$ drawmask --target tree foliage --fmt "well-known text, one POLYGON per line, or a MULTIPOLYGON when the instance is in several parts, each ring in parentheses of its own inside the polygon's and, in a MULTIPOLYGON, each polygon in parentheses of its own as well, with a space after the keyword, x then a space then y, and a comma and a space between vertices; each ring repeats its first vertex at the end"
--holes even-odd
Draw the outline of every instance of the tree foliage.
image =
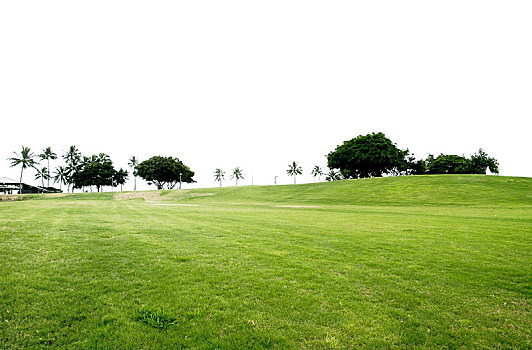
POLYGON ((478 152, 469 158, 463 156, 453 155, 447 155, 441 154, 436 157, 430 154, 425 163, 426 165, 426 173, 431 174, 486 174, 487 168, 493 173, 498 173, 499 172, 497 160, 488 156, 481 148, 478 152))
POLYGON ((244 176, 242 168, 236 167, 231 171, 231 179, 235 179, 235 185, 238 186, 238 180, 243 179, 244 179, 244 176))
POLYGON ((382 132, 362 135, 345 142, 327 155, 328 165, 329 169, 339 169, 343 177, 347 179, 352 178, 381 177, 386 174, 400 174, 405 172, 407 168, 407 160, 408 150, 401 150, 389 139, 382 132))
POLYGON ((128 166, 132 168, 133 172, 134 180, 134 191, 136 191, 136 176, 137 178, 136 172, 136 168, 139 163, 138 158, 137 160, 136 156, 133 156, 129 159, 128 166))
POLYGON ((50 179, 49 170, 45 167, 40 168, 42 169, 36 168, 35 167, 36 171, 35 178, 37 180, 41 179, 42 187, 43 188, 45 187, 44 182, 45 180, 49 180, 50 179))
POLYGON ((495 158, 489 157, 485 151, 481 147, 477 154, 472 155, 470 159, 471 163, 470 168, 473 174, 486 174, 486 170, 489 169, 491 173, 499 174, 498 162, 495 158))
POLYGON ((321 181, 321 175, 324 175, 324 173, 321 167, 317 165, 312 169, 311 174, 314 178, 317 176, 318 176, 318 181, 321 181))
POLYGON ((292 163, 288 165, 287 174, 294 177, 294 184, 296 184, 296 177, 297 175, 301 175, 303 173, 302 169, 296 161, 293 161, 292 163))
POLYGON ((15 157, 7 158, 11 163, 11 168, 16 166, 21 165, 21 171, 19 185, 19 193, 23 192, 22 191, 22 181, 23 173, 24 169, 29 168, 35 168, 38 163, 35 160, 36 156, 29 147, 22 146, 22 150, 19 154, 15 152, 15 157))
POLYGON ((218 181, 220 185, 220 187, 222 186, 222 182, 225 178, 225 172, 223 171, 219 168, 217 168, 216 170, 215 168, 214 175, 215 181, 218 181))
POLYGON ((99 155, 93 155, 90 157, 83 157, 82 163, 77 164, 72 174, 72 181, 74 188, 78 188, 96 186, 98 193, 103 186, 116 186, 115 178, 119 176, 118 171, 114 168, 113 163, 108 155, 101 152, 99 155))
POLYGON ((60 191, 61 189, 63 184, 67 184, 68 178, 68 174, 67 170, 65 166, 57 166, 53 177, 54 183, 59 183, 60 191))
MULTIPOLYGON (((43 169, 47 169, 46 179, 48 180, 48 185, 46 186, 50 187, 49 184, 49 180, 51 179, 50 170, 50 160, 54 160, 57 159, 57 154, 52 151, 51 147, 46 147, 48 148, 43 149, 43 153, 39 154, 39 158, 42 160, 47 160, 48 166, 47 168, 43 168, 43 169)), ((43 186, 44 188, 44 183, 43 186)))
POLYGON ((188 183, 196 182, 193 179, 194 173, 190 168, 177 158, 158 156, 154 156, 147 160, 140 163, 136 166, 136 170, 134 174, 142 178, 147 181, 156 185, 158 189, 163 189, 165 185, 169 189, 174 188, 178 183, 180 189, 183 182, 188 183))
POLYGON ((343 177, 341 173, 340 172, 330 168, 329 173, 326 174, 326 181, 334 181, 343 180, 343 177))

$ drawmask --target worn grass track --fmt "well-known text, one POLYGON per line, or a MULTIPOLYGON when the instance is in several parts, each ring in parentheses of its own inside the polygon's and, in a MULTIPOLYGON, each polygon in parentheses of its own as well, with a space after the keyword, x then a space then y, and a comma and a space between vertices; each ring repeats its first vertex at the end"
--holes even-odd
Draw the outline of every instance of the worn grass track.
POLYGON ((58 197, 32 196, 30 201, 0 202, 0 348, 7 348, 199 348, 393 348, 531 348, 532 205, 532 179, 482 176, 424 176, 359 180, 291 186, 246 187, 162 192, 154 197, 116 200, 112 193, 58 197), (178 323, 162 330, 137 320, 140 308, 163 311, 178 323), (156 204, 195 204, 190 206, 156 204))

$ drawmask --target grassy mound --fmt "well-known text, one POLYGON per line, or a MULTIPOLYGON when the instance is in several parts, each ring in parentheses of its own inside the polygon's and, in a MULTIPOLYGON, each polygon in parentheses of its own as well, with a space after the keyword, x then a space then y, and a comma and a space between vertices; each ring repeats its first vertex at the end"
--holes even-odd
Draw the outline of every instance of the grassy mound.
POLYGON ((380 348, 530 348, 532 340, 530 321, 532 234, 531 179, 488 176, 414 176, 286 186, 236 187, 127 193, 99 193, 58 196, 34 195, 25 200, 0 202, 0 349, 53 348, 157 349, 168 348, 228 349, 245 348, 315 349, 380 348))
POLYGON ((297 185, 214 188, 187 191, 172 191, 164 193, 164 199, 180 199, 185 200, 258 202, 293 203, 351 205, 401 206, 407 205, 482 206, 503 206, 507 205, 530 206, 532 202, 532 178, 489 176, 463 175, 433 175, 431 176, 412 176, 347 180, 334 182, 297 185), (201 193, 210 196, 200 197, 201 193))

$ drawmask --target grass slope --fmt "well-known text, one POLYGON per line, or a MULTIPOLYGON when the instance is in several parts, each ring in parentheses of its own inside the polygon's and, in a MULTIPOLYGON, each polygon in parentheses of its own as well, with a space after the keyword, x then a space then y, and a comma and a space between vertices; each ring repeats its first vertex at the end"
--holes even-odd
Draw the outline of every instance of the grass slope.
POLYGON ((0 202, 0 348, 111 348, 122 349, 201 348, 284 348, 335 349, 364 347, 377 348, 531 348, 530 309, 532 265, 532 178, 477 176, 421 176, 359 180, 291 186, 240 187, 116 194, 78 194, 61 197, 31 196, 36 200, 0 202), (297 205, 317 207, 287 208, 278 205, 297 205))
MULTIPOLYGON (((530 178, 490 176, 436 175, 420 176, 376 178, 298 185, 243 187, 215 188, 190 191, 193 193, 211 193, 217 195, 207 200, 258 202, 292 202, 297 203, 337 205, 406 206, 416 205, 423 206, 446 206, 467 205, 482 206, 523 205, 530 206, 532 202, 532 186, 530 178)), ((173 196, 178 198, 181 194, 174 192, 173 196)))

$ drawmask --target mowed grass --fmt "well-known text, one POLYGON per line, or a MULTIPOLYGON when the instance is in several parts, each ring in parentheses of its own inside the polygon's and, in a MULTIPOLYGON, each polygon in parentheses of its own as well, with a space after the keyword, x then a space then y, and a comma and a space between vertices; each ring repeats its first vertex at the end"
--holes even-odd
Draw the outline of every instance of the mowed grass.
POLYGON ((373 348, 531 348, 532 222, 532 178, 477 176, 421 176, 358 180, 289 186, 239 187, 123 194, 77 194, 61 197, 34 196, 25 201, 0 202, 0 349, 39 348, 163 349, 186 348, 212 349, 269 348, 320 349, 373 348), (169 322, 160 327, 152 316, 161 314, 169 322))

